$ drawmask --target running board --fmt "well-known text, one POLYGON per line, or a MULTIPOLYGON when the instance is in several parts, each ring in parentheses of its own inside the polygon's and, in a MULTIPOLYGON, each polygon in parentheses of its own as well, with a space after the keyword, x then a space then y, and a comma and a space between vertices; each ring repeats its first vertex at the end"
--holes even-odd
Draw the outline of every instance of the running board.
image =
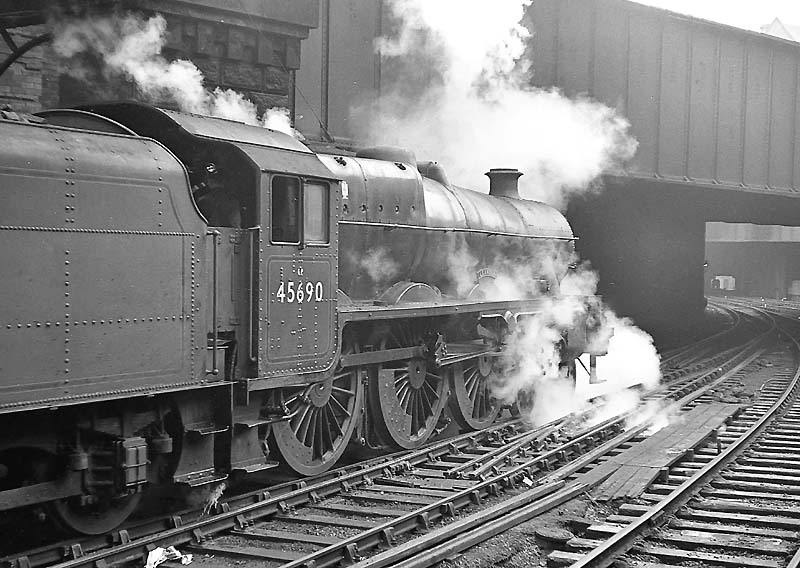
MULTIPOLYGON (((398 361, 426 357, 426 350, 423 346, 391 349, 347 354, 342 356, 339 361, 342 368, 379 364, 392 361, 398 361)), ((492 356, 500 355, 495 349, 485 345, 446 343, 446 355, 439 358, 436 362, 439 367, 447 366, 485 355, 492 356)))

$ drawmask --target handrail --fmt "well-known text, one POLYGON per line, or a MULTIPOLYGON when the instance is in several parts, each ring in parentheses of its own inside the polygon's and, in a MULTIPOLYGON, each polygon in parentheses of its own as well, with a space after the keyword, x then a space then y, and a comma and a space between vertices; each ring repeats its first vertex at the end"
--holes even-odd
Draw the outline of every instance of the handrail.
POLYGON ((219 371, 217 363, 218 333, 218 316, 217 312, 218 290, 218 238, 222 233, 216 229, 209 229, 205 235, 212 236, 213 244, 213 263, 212 287, 213 291, 212 296, 212 367, 210 370, 206 369, 207 374, 219 375, 219 371))
POLYGON ((250 339, 248 343, 248 356, 251 363, 257 362, 257 356, 254 348, 257 344, 259 335, 255 325, 255 310, 254 301, 258 289, 257 274, 257 270, 254 268, 256 252, 258 248, 258 238, 260 227, 256 226, 248 229, 251 235, 249 246, 249 288, 248 311, 250 339))
POLYGON ((552 235, 533 235, 488 229, 441 227, 435 227, 405 224, 376 222, 349 220, 339 220, 338 225, 351 225, 382 228, 388 231, 399 229, 408 229, 437 232, 446 232, 476 234, 491 236, 516 237, 530 239, 574 241, 580 240, 574 236, 552 235))

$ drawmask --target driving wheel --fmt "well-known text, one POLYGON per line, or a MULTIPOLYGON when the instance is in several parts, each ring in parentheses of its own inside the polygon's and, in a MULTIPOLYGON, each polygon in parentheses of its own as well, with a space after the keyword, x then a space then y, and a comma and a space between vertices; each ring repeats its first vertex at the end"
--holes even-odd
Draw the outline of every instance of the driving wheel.
POLYGON ((480 430, 489 426, 494 422, 501 409, 501 405, 491 392, 492 382, 495 377, 493 358, 483 355, 463 362, 451 365, 452 369, 449 373, 450 377, 451 394, 449 406, 452 417, 463 429, 480 430))
MULTIPOLYGON (((280 389, 277 394, 279 403, 284 404, 292 418, 272 424, 272 434, 277 447, 285 463, 296 472, 308 476, 323 473, 334 465, 345 451, 362 412, 364 387, 362 378, 364 372, 360 367, 338 368, 328 379, 314 384, 280 389)), ((350 336, 345 336, 342 354, 356 353, 360 350, 358 342, 350 336)))
MULTIPOLYGON (((423 356, 388 362, 370 369, 371 417, 380 437, 387 443, 403 449, 413 449, 423 444, 435 430, 448 395, 448 382, 444 371, 423 356)), ((421 323, 404 322, 394 326, 379 342, 381 349, 390 349, 422 346, 428 327, 421 323)))

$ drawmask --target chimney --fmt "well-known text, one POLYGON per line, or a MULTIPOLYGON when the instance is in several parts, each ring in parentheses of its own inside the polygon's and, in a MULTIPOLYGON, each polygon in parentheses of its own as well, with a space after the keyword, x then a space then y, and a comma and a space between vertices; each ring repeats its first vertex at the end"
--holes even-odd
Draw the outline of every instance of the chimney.
POLYGON ((516 169, 498 168, 494 168, 485 174, 490 178, 490 187, 489 194, 496 197, 502 197, 520 199, 518 188, 518 179, 523 173, 516 169))

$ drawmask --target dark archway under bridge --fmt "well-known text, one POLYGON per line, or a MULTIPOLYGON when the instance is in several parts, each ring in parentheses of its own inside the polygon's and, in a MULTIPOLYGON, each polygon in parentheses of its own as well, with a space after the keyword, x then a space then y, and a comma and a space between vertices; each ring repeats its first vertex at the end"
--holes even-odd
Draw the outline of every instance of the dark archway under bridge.
POLYGON ((622 315, 632 317, 637 324, 657 335, 680 331, 695 324, 703 313, 707 285, 706 246, 706 222, 745 223, 768 225, 800 226, 800 194, 764 190, 752 191, 715 186, 614 176, 606 178, 602 192, 573 200, 566 214, 578 238, 577 250, 601 275, 598 292, 622 315))

